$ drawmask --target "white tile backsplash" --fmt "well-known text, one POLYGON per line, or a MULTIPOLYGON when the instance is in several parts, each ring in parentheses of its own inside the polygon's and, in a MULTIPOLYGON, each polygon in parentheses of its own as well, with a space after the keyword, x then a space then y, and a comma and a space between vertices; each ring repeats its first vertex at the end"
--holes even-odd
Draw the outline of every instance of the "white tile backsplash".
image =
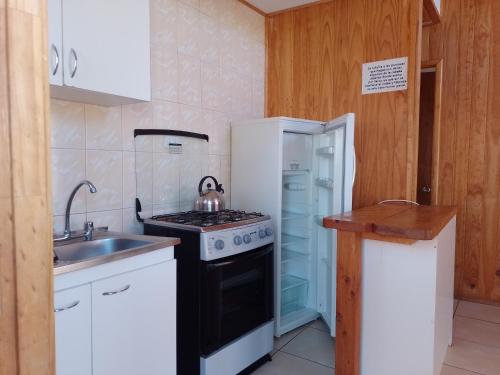
POLYGON ((64 213, 67 199, 74 186, 83 179, 90 179, 96 186, 99 192, 90 195, 83 187, 73 202, 71 221, 73 229, 81 229, 85 220, 93 220, 96 226, 108 226, 113 230, 142 233, 142 226, 135 218, 135 197, 140 196, 144 216, 192 209, 200 177, 213 174, 225 188, 227 206, 230 200, 230 120, 262 117, 264 113, 265 63, 265 18, 235 0, 151 0, 151 56, 152 102, 110 107, 102 107, 52 99, 53 191, 55 231, 62 232, 64 225, 64 213), (208 134, 211 142, 175 137, 133 137, 133 129, 174 129, 208 134), (183 144, 183 155, 168 154, 168 142, 179 142, 183 144), (139 173, 136 187, 135 167, 136 158, 139 173))
POLYGON ((122 176, 123 172, 122 168, 123 158, 123 152, 118 151, 88 150, 86 163, 87 177, 97 187, 97 193, 92 194, 87 191, 87 212, 101 211, 105 210, 122 209, 123 196, 123 183, 122 176))
MULTIPOLYGON (((75 149, 52 149, 52 178, 53 208, 55 215, 64 215, 67 201, 72 190, 79 182, 85 179, 86 175, 85 150, 75 149)), ((84 186, 76 195, 73 201, 71 209, 71 213, 84 213, 86 210, 84 186)))
POLYGON ((93 222, 95 228, 103 227, 107 226, 109 231, 113 231, 122 232, 123 228, 123 216, 121 208, 120 210, 115 210, 95 212, 89 212, 87 215, 87 220, 93 222))
POLYGON ((52 126, 52 147, 57 148, 85 149, 85 124, 84 105, 79 103, 68 102, 57 100, 52 100, 51 106, 52 126))
MULTIPOLYGON (((167 153, 153 153, 153 204, 160 205, 164 205, 178 203, 180 199, 180 177, 181 173, 180 160, 180 156, 167 153)), ((182 174, 186 173, 184 169, 182 174)))
POLYGON ((151 16, 151 43, 152 47, 159 48, 166 46, 175 47, 177 42, 177 0, 150 0, 151 16))
POLYGON ((112 150, 122 150, 122 112, 121 107, 104 107, 92 105, 85 105, 86 140, 86 148, 89 149, 112 150))
POLYGON ((177 50, 175 46, 166 46, 162 48, 153 46, 151 50, 151 75, 152 97, 153 99, 177 101, 178 95, 178 80, 179 74, 177 50))
POLYGON ((134 129, 144 129, 155 128, 153 113, 153 106, 149 103, 139 103, 135 104, 127 105, 122 106, 122 138, 123 142, 122 146, 124 150, 135 151, 133 150, 142 151, 151 151, 153 144, 151 137, 139 137, 134 140, 134 129))
POLYGON ((180 103, 182 103, 194 106, 201 106, 201 62, 199 57, 193 57, 189 55, 179 53, 179 78, 178 99, 180 103))
POLYGON ((178 3, 177 34, 178 53, 199 59, 200 57, 200 15, 201 13, 196 9, 191 6, 189 6, 182 2, 178 3))

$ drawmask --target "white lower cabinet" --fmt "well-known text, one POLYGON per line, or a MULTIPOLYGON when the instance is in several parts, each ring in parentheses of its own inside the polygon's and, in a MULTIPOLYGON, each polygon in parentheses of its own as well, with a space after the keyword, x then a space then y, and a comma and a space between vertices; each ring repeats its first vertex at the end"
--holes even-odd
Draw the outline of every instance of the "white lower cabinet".
POLYGON ((92 375, 92 349, 91 326, 91 286, 89 284, 54 293, 54 297, 56 353, 56 373, 59 375, 92 375))
POLYGON ((172 312, 171 306, 176 297, 175 293, 175 262, 165 263, 99 281, 92 284, 92 299, 93 375, 107 375, 111 374, 130 375, 144 374, 153 375, 172 375, 176 373, 176 361, 175 308, 172 312))
MULTIPOLYGON (((151 265, 150 258, 161 259, 161 254, 152 253, 137 257, 136 262, 131 258, 125 260, 96 267, 55 277, 55 289, 54 302, 56 337, 56 375, 172 375, 176 374, 176 260, 171 260, 151 265)), ((173 248, 160 251, 173 255, 173 248)))

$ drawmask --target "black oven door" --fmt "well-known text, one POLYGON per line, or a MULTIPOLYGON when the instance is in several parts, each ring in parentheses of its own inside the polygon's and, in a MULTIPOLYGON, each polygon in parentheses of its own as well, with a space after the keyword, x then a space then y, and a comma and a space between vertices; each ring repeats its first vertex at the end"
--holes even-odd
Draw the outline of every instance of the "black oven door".
POLYGON ((207 262, 202 262, 201 277, 201 339, 202 355, 207 356, 221 347, 273 318, 273 245, 271 244, 258 249, 229 257, 207 262))

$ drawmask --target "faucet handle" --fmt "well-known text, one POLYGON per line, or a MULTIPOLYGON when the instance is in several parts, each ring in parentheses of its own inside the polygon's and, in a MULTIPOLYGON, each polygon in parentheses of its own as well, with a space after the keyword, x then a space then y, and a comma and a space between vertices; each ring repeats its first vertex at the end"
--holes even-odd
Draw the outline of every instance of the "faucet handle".
POLYGON ((94 223, 91 221, 86 221, 84 224, 84 231, 86 232, 93 231, 94 229, 94 223))

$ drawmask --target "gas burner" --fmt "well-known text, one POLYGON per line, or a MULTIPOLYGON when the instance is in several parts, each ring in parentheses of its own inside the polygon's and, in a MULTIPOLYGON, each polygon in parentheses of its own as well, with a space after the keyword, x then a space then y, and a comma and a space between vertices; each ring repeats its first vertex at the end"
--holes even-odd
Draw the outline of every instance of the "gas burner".
POLYGON ((229 225, 233 223, 241 224, 241 222, 248 221, 258 221, 264 217, 262 213, 252 212, 248 213, 240 210, 222 210, 224 211, 212 212, 190 211, 164 215, 155 216, 151 218, 151 220, 180 225, 203 228, 210 228, 218 226, 229 225))

